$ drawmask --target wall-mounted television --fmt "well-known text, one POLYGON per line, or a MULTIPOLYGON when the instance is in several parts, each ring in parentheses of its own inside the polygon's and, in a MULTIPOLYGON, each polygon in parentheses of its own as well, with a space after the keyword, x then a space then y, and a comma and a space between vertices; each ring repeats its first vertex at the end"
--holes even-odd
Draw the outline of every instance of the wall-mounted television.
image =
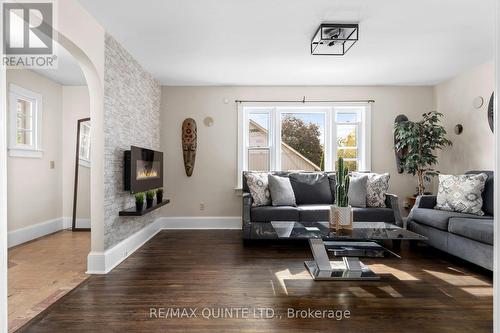
POLYGON ((124 190, 134 193, 142 192, 153 189, 163 187, 163 153, 161 152, 135 146, 131 146, 131 149, 124 152, 124 190))

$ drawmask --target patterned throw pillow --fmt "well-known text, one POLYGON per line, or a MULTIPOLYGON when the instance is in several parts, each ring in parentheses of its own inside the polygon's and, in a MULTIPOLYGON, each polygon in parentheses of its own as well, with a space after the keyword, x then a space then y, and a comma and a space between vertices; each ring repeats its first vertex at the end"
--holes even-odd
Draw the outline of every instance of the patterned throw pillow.
POLYGON ((366 206, 369 207, 385 208, 386 206, 385 202, 386 198, 386 193, 388 192, 390 175, 387 173, 382 174, 370 173, 354 173, 353 171, 353 176, 368 175, 367 187, 366 206))
POLYGON ((271 204, 271 198, 269 189, 268 178, 268 173, 247 173, 246 176, 247 184, 250 190, 251 195, 253 199, 252 207, 262 206, 266 206, 271 204))
POLYGON ((473 214, 482 216, 484 213, 482 209, 483 202, 482 197, 482 193, 484 189, 487 178, 488 178, 486 174, 483 173, 479 174, 460 175, 456 176, 452 175, 439 175, 439 184, 436 209, 456 212, 473 214))

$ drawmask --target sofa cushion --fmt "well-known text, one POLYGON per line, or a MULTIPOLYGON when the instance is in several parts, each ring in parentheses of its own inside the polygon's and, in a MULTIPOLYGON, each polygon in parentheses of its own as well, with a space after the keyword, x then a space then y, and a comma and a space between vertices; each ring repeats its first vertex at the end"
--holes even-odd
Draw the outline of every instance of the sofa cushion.
POLYGON ((474 240, 487 244, 493 245, 493 230, 494 226, 493 219, 486 219, 464 218, 450 218, 449 221, 448 232, 465 237, 474 240))
POLYGON ((481 216, 485 213, 482 211, 483 203, 482 195, 484 190, 485 184, 488 178, 487 174, 479 174, 455 175, 439 175, 439 187, 438 191, 436 209, 472 214, 481 216))
POLYGON ((353 217, 354 221, 361 222, 395 222, 394 211, 390 208, 353 208, 353 217))
MULTIPOLYGON (((353 220, 357 222, 395 222, 394 213, 391 208, 353 208, 353 220)), ((329 217, 330 205, 298 205, 300 221, 308 222, 317 221, 328 221, 329 217)))
POLYGON ((268 179, 272 203, 273 206, 296 206, 296 202, 293 190, 290 181, 288 177, 274 176, 276 175, 269 174, 268 179))
POLYGON ((329 219, 330 205, 326 204, 321 205, 321 204, 308 204, 304 205, 298 205, 299 215, 300 221, 308 222, 321 221, 328 221, 329 219))
POLYGON ((485 184, 484 190, 482 194, 483 201, 483 205, 482 209, 486 215, 493 216, 494 214, 494 200, 493 202, 494 196, 494 171, 470 171, 465 174, 476 174, 483 173, 487 175, 488 177, 485 184))
POLYGON ((328 177, 325 173, 291 173, 289 176, 292 187, 295 195, 297 205, 306 204, 333 204, 333 198, 328 177))
POLYGON ((348 194, 349 204, 353 207, 366 208, 367 189, 368 175, 366 174, 354 174, 350 176, 350 181, 349 185, 348 194))
POLYGON ((276 207, 272 206, 262 206, 260 207, 253 207, 251 210, 251 220, 257 222, 283 221, 299 221, 299 211, 296 207, 288 206, 280 206, 276 207))
POLYGON ((247 184, 253 199, 252 206, 256 207, 257 206, 266 206, 271 204, 271 198, 269 189, 268 178, 268 173, 263 172, 261 173, 255 172, 253 173, 248 173, 245 175, 246 177, 247 184))
POLYGON ((436 228, 441 230, 448 231, 448 223, 450 218, 455 217, 467 218, 480 219, 489 219, 485 217, 469 214, 454 212, 438 210, 434 209, 418 208, 412 208, 412 219, 417 222, 422 224, 436 228))

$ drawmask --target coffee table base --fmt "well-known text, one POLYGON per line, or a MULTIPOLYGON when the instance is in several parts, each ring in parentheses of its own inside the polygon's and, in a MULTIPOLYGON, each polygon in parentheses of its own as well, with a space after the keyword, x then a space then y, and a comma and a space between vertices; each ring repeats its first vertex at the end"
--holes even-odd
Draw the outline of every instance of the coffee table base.
POLYGON ((366 280, 373 281, 380 280, 380 277, 366 266, 360 262, 361 270, 351 270, 346 267, 345 260, 343 261, 330 261, 331 270, 326 269, 322 270, 319 269, 317 263, 314 261, 305 261, 304 263, 311 276, 315 280, 336 280, 353 281, 366 280))
MULTIPOLYGON (((304 263, 309 272, 314 280, 380 280, 380 277, 359 261, 359 257, 342 256, 343 261, 330 261, 322 239, 309 239, 310 247, 315 261, 305 261, 304 263)), ((377 244, 370 242, 366 242, 365 245, 379 246, 377 244)), ((343 253, 348 252, 349 249, 345 248, 343 253)))

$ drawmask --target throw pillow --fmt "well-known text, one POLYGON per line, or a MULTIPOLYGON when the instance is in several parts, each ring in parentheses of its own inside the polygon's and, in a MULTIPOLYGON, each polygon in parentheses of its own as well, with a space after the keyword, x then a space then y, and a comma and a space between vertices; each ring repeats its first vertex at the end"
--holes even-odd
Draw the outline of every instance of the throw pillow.
POLYGON ((473 175, 472 174, 453 176, 455 175, 439 175, 439 184, 436 209, 464 213, 473 214, 481 216, 485 214, 482 210, 483 201, 482 196, 486 181, 488 177, 485 173, 473 175))
POLYGON ((367 190, 368 174, 357 174, 350 176, 350 183, 348 193, 349 204, 353 207, 366 208, 367 194, 367 190))
POLYGON ((359 173, 353 172, 353 175, 361 175, 365 174, 368 176, 367 187, 366 205, 369 207, 385 208, 386 206, 385 202, 386 198, 386 193, 388 192, 390 175, 387 173, 382 174, 372 173, 359 173))
POLYGON ((328 177, 325 173, 318 173, 314 172, 308 173, 291 173, 289 176, 290 181, 293 189, 297 204, 333 204, 333 198, 328 177))
POLYGON ((289 177, 282 177, 269 174, 268 179, 270 193, 273 206, 296 206, 296 202, 294 193, 290 181, 289 177))
POLYGON ((268 182, 268 173, 246 173, 246 177, 248 188, 249 186, 250 193, 253 199, 252 207, 262 206, 266 206, 271 204, 271 200, 268 182))

